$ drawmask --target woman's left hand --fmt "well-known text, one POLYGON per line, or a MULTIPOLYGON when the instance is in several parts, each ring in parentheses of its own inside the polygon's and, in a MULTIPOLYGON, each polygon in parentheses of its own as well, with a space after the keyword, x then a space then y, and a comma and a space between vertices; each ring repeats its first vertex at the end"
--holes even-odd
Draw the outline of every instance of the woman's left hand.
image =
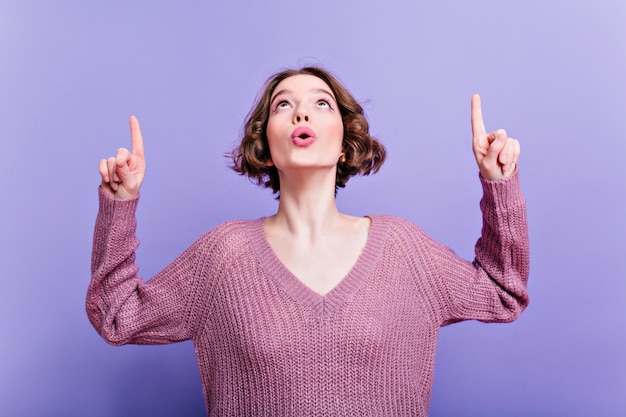
POLYGON ((520 153, 520 146, 517 140, 507 137, 506 131, 502 129, 497 130, 488 134, 485 128, 482 115, 480 96, 477 94, 473 94, 471 102, 471 118, 473 141, 473 150, 481 175, 484 179, 494 181, 503 179, 509 177, 515 172, 520 153))

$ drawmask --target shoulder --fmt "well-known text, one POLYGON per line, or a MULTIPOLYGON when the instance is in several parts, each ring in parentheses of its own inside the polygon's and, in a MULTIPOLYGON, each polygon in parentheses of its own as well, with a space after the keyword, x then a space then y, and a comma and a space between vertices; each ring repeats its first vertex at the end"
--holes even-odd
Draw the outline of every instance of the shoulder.
POLYGON ((420 227, 411 221, 400 217, 383 215, 379 216, 371 216, 373 220, 372 224, 385 224, 387 229, 384 245, 385 249, 390 255, 401 259, 414 261, 419 260, 419 263, 432 265, 433 261, 442 254, 446 254, 446 256, 452 252, 447 246, 432 237, 420 227))
POLYGON ((193 245, 204 249, 201 251, 209 251, 215 254, 226 255, 239 253, 249 247, 252 239, 251 236, 260 223, 262 228, 262 219, 256 220, 234 220, 225 222, 218 225, 201 235, 193 245))
POLYGON ((411 221, 400 217, 388 215, 368 215, 372 220, 372 231, 380 235, 384 235, 390 242, 403 241, 407 241, 430 240, 427 234, 421 228, 411 221))
POLYGON ((372 226, 376 225, 379 227, 387 229, 389 231, 396 231, 411 230, 415 231, 417 230, 421 231, 421 228, 411 221, 407 219, 401 217, 390 215, 385 215, 378 214, 374 215, 367 215, 372 221, 372 226))
POLYGON ((226 238, 234 234, 235 235, 245 234, 247 229, 252 224, 260 220, 230 220, 217 225, 212 229, 205 233, 205 235, 210 236, 217 236, 221 237, 226 238))

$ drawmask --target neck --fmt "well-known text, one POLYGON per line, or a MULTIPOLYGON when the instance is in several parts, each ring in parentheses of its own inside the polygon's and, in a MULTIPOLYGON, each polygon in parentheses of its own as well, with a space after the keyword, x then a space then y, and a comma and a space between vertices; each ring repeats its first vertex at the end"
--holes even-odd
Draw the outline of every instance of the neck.
POLYGON ((302 233, 313 234, 322 233, 335 225, 341 216, 337 208, 335 198, 335 170, 327 171, 308 172, 301 175, 280 175, 280 197, 278 210, 272 220, 278 225, 285 227, 292 233, 297 234, 302 233))

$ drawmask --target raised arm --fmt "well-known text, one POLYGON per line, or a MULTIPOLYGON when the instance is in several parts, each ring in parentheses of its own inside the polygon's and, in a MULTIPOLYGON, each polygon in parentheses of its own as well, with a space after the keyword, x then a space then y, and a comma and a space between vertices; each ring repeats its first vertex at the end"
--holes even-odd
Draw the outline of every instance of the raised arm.
POLYGON ((139 269, 135 262, 135 251, 140 243, 135 235, 136 223, 135 212, 138 202, 139 190, 143 181, 146 167, 142 134, 137 120, 134 116, 130 118, 131 150, 120 148, 114 156, 100 161, 99 170, 102 180, 99 192, 99 210, 96 220, 92 250, 91 279, 86 296, 86 309, 90 321, 103 338, 112 344, 139 343, 165 343, 189 339, 192 334, 194 317, 190 312, 192 303, 190 299, 197 277, 199 253, 199 243, 194 244, 177 259, 157 275, 146 282, 138 275, 139 269))
POLYGON ((479 168, 483 191, 483 196, 480 203, 483 218, 482 233, 475 246, 476 257, 473 262, 458 262, 452 251, 442 246, 432 251, 445 289, 443 296, 448 310, 444 317, 444 325, 469 318, 489 322, 506 322, 516 319, 528 304, 527 284, 530 254, 525 200, 520 188, 517 164, 520 153, 519 141, 508 137, 505 131, 500 129, 487 134, 482 115, 480 97, 474 94, 471 101, 471 121, 473 150, 479 168))

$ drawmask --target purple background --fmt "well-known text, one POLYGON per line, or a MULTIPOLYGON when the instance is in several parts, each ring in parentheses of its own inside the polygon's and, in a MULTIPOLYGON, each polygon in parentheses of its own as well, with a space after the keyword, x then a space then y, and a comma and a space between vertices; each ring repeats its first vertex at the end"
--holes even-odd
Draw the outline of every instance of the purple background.
POLYGON ((304 2, 272 1, 56 1, 0 0, 0 415, 41 416, 203 415, 204 403, 191 342, 159 347, 109 347, 89 325, 84 309, 84 294, 88 283, 92 232, 97 208, 98 160, 130 144, 127 117, 136 113, 142 124, 149 167, 139 209, 140 265, 146 279, 166 265, 202 232, 229 218, 256 218, 276 210, 271 192, 256 187, 227 169, 224 154, 237 142, 243 121, 264 79, 280 68, 312 63, 323 65, 335 73, 365 105, 373 129, 389 149, 389 160, 377 176, 352 180, 337 198, 341 208, 351 214, 387 213, 406 217, 469 259, 480 228, 480 189, 470 144, 469 103, 472 92, 481 92, 487 129, 504 128, 522 143, 521 176, 528 203, 532 250, 530 291, 532 304, 517 322, 505 326, 465 322, 441 330, 430 416, 626 416, 626 136, 626 1, 444 1, 364 2, 360 0, 304 2))

